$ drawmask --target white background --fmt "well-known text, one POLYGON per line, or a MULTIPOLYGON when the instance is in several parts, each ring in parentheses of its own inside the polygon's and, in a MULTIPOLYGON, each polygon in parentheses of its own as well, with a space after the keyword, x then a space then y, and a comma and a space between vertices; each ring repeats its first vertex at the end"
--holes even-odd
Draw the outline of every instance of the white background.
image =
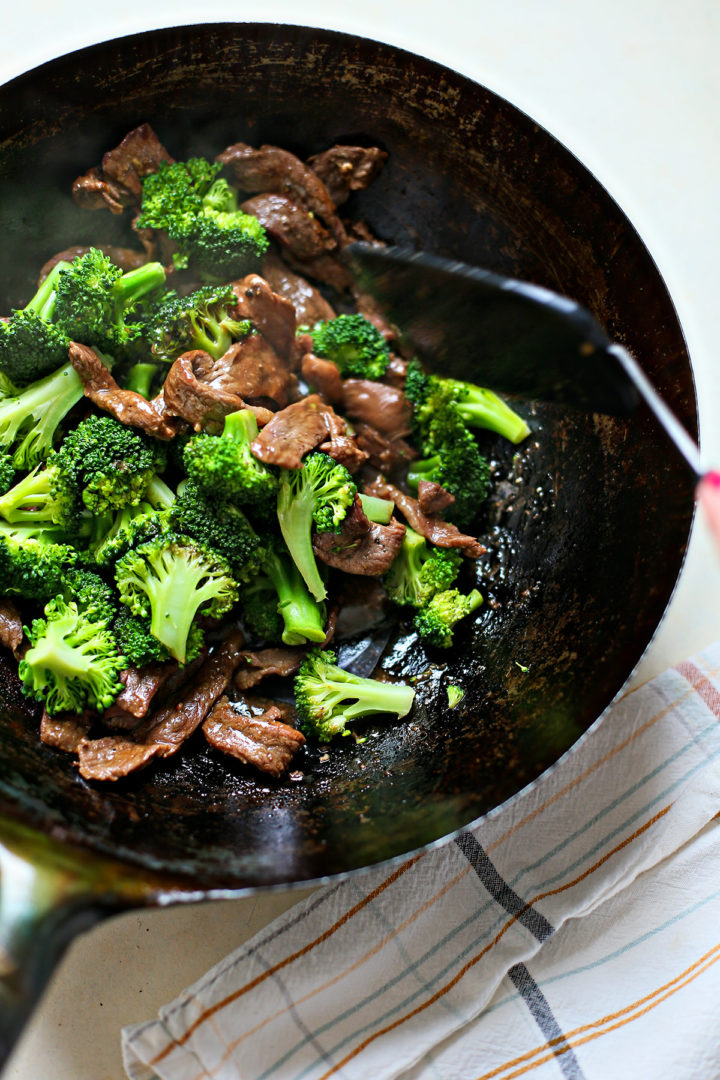
MULTIPOLYGON (((126 0, 113 6, 77 0, 70 6, 36 0, 15 6, 4 0, 0 82, 72 49, 135 31, 201 21, 275 21, 342 30, 393 43, 441 62, 473 78, 514 102, 564 142, 609 190, 640 232, 666 280, 686 335, 697 381, 706 463, 720 466, 720 378, 717 353, 720 160, 720 5, 714 0, 531 0, 452 0, 441 4, 427 0, 361 0, 336 6, 325 0, 307 0, 302 6, 271 0, 256 6, 211 0, 198 4, 126 0)), ((6 1080, 122 1080, 118 1034, 123 1024, 150 1018, 161 1005, 304 893, 282 891, 230 902, 123 916, 101 926, 72 947, 7 1070, 6 1080)), ((694 530, 688 559, 668 615, 633 680, 637 684, 720 637, 720 560, 700 520, 694 530)))

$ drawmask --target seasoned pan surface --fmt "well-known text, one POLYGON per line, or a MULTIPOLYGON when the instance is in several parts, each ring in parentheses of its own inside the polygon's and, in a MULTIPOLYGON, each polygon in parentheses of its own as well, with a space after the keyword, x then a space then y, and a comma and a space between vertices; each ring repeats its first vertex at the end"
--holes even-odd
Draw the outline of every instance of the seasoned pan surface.
MULTIPOLYGON (((370 727, 367 741, 304 751, 292 780, 269 782, 216 755, 198 737, 173 761, 115 786, 85 784, 69 759, 38 744, 37 717, 20 694, 9 660, 1 666, 0 811, 53 836, 204 888, 260 886, 309 880, 371 864, 425 845, 467 824, 518 791, 565 752, 599 715, 632 671, 660 621, 680 570, 692 517, 692 483, 648 415, 640 411, 629 423, 524 403, 534 434, 521 448, 489 442, 499 478, 481 524, 488 551, 478 565, 477 584, 487 600, 477 620, 448 656, 425 651, 402 625, 387 635, 382 664, 389 672, 416 679, 417 708, 405 722, 370 727), (447 688, 452 683, 467 690, 458 708, 447 710, 447 688)), ((553 138, 507 102, 443 67, 387 46, 330 32, 254 24, 187 27, 144 34, 84 50, 53 62, 0 89, 0 290, 4 312, 30 294, 38 268, 48 256, 70 244, 119 241, 122 225, 109 215, 81 212, 70 200, 70 183, 136 124, 148 120, 175 157, 216 153, 231 142, 275 143, 306 157, 340 140, 378 144, 390 152, 389 163, 375 184, 347 207, 384 239, 447 255, 549 286, 588 305, 612 335, 629 347, 691 432, 697 430, 692 372, 677 318, 659 273, 630 223, 593 177, 553 138)), ((482 359, 453 373, 482 383, 482 359)))

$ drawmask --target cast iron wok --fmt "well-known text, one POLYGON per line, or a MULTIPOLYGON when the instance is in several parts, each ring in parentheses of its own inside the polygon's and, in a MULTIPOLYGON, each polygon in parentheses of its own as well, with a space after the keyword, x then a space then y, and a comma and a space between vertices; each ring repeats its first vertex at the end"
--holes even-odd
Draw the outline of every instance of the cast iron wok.
MULTIPOLYGON (((392 674, 416 678, 417 706, 406 722, 377 726, 362 746, 347 738, 325 756, 310 748, 296 766, 303 778, 268 783, 194 740, 177 758, 128 782, 105 786, 81 781, 70 759, 39 744, 36 715, 20 694, 11 663, 2 659, 0 794, 5 859, 20 855, 34 869, 25 916, 0 927, 0 968, 5 1049, 64 942, 104 911, 134 903, 167 902, 325 878, 399 856, 451 834, 507 799, 558 759, 599 716, 630 675, 662 617, 680 570, 693 515, 692 481, 649 415, 640 410, 628 422, 525 402, 533 434, 520 448, 488 442, 500 479, 479 524, 489 550, 477 567, 477 583, 487 600, 479 616, 448 655, 426 652, 403 626, 390 634, 382 664, 392 674), (466 689, 461 705, 448 712, 447 685, 466 689)), ((175 158, 216 153, 233 141, 279 144, 305 157, 339 141, 381 144, 391 157, 379 180, 346 208, 383 239, 458 258, 506 275, 537 282, 579 300, 594 313, 612 337, 629 348, 690 432, 697 432, 692 372, 676 314, 659 273, 634 229, 602 187, 557 141, 507 102, 441 66, 382 44, 307 28, 251 24, 196 26, 153 32, 95 46, 47 64, 0 89, 0 288, 3 313, 30 296, 39 265, 68 244, 122 241, 127 224, 108 214, 80 211, 69 198, 70 183, 136 124, 149 120, 175 158)), ((481 359, 455 374, 483 382, 481 359)), ((21 878, 8 867, 3 880, 3 897, 21 878)))

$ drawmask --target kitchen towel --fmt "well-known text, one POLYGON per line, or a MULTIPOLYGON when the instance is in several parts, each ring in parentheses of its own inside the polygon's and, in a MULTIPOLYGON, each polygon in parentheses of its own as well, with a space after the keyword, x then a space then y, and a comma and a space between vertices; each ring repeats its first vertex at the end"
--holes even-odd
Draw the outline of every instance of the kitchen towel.
POLYGON ((130 1080, 501 1080, 524 1076, 573 1080, 720 1078, 720 876, 720 799, 720 643, 621 698, 555 767, 505 805, 438 847, 321 887, 245 944, 160 1012, 158 1019, 124 1029, 122 1036, 125 1067, 130 1080))

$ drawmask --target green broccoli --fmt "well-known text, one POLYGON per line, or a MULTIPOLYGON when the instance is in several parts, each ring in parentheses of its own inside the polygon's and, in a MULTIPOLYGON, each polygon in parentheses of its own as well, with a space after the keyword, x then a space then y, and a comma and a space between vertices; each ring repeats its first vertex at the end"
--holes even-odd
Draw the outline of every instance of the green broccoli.
POLYGON ((456 589, 447 589, 435 594, 417 613, 414 620, 414 627, 423 642, 439 648, 449 648, 452 644, 455 625, 478 608, 484 600, 478 590, 474 589, 467 595, 461 593, 456 589))
POLYGON ((304 660, 295 678, 294 686, 300 727, 306 735, 317 738, 321 742, 329 742, 336 734, 348 735, 346 725, 356 718, 383 713, 393 713, 399 718, 407 715, 413 704, 415 691, 407 685, 379 681, 354 675, 336 666, 336 656, 334 652, 315 649, 304 660))
POLYGON ((29 524, 13 526, 0 521, 0 595, 12 594, 44 603, 63 592, 66 576, 77 563, 78 556, 75 548, 64 542, 64 534, 62 530, 29 524))
POLYGON ((19 665, 19 674, 24 694, 43 702, 50 716, 63 711, 82 712, 86 707, 101 713, 111 705, 122 689, 119 674, 127 666, 125 658, 118 652, 116 642, 105 621, 92 619, 79 611, 75 603, 57 597, 45 605, 43 618, 35 619, 26 631, 30 645, 19 665))
POLYGON ((242 618, 246 629, 256 637, 269 644, 281 644, 285 623, 278 610, 278 594, 270 578, 261 572, 243 589, 241 598, 242 606, 242 618))
POLYGON ((51 466, 42 469, 38 466, 22 478, 0 497, 0 515, 11 524, 34 524, 44 528, 55 525, 74 533, 79 528, 81 505, 77 491, 72 484, 66 484, 64 475, 51 466))
POLYGON ((70 410, 83 398, 84 384, 70 362, 56 371, 29 385, 17 393, 0 398, 0 449, 12 454, 13 463, 17 469, 31 469, 50 454, 61 423, 70 410))
POLYGON ((325 607, 311 596, 301 575, 292 559, 284 551, 276 549, 269 551, 263 563, 263 572, 243 594, 243 610, 245 618, 256 632, 260 633, 262 627, 267 632, 262 635, 268 640, 280 640, 287 645, 300 645, 308 642, 321 643, 325 641, 326 635, 325 627, 326 615, 325 607), (269 613, 279 615, 282 621, 279 627, 269 613), (264 603, 266 614, 260 612, 260 602, 264 603), (248 591, 250 595, 250 615, 248 619, 248 591), (266 584, 271 587, 267 590, 263 588, 266 584))
POLYGON ((172 291, 168 293, 148 312, 144 331, 154 357, 170 363, 185 352, 196 349, 204 350, 214 359, 218 359, 236 342, 247 336, 252 330, 251 321, 236 318, 237 299, 231 285, 205 285, 182 298, 172 291))
POLYGON ((420 608, 430 600, 436 593, 450 588, 459 572, 463 556, 455 549, 447 549, 431 546, 422 535, 407 526, 401 549, 383 580, 389 598, 399 605, 420 608))
POLYGON ((311 331, 314 353, 335 363, 343 376, 375 380, 381 379, 387 370, 390 358, 389 346, 380 331, 361 314, 342 314, 333 319, 316 322, 311 331))
POLYGON ((149 541, 170 530, 168 513, 163 510, 156 510, 150 502, 144 501, 139 504, 125 507, 112 515, 107 515, 100 519, 94 519, 101 526, 89 542, 89 549, 97 565, 101 567, 110 566, 131 549, 149 541))
POLYGON ((59 261, 51 271, 25 308, 13 311, 8 321, 0 323, 0 371, 13 388, 23 387, 54 371, 67 360, 69 339, 64 331, 52 322, 55 305, 55 286, 60 273, 70 267, 69 263, 59 261))
POLYGON ((63 599, 67 602, 74 602, 80 613, 84 615, 91 621, 101 621, 109 625, 116 616, 119 601, 115 589, 96 573, 83 567, 72 567, 65 572, 62 593, 63 599))
POLYGON ((319 601, 326 597, 327 591, 319 572, 312 545, 312 526, 319 532, 338 532, 349 508, 353 504, 357 489, 348 470, 324 453, 314 452, 306 457, 301 469, 285 469, 281 471, 277 505, 278 522, 288 550, 314 598, 319 601))
POLYGON ((240 277, 256 268, 269 246, 265 231, 256 218, 241 211, 238 206, 237 194, 224 179, 217 179, 221 166, 201 158, 193 158, 186 162, 161 163, 158 171, 144 178, 141 212, 135 226, 165 231, 178 247, 173 261, 178 269, 193 268, 206 280, 227 280, 240 277))
MULTIPOLYGON (((131 667, 140 668, 152 663, 160 663, 170 660, 170 655, 166 647, 150 633, 149 620, 133 616, 127 607, 121 605, 111 627, 119 649, 131 667)), ((194 644, 191 651, 196 651, 194 644)))
POLYGON ((440 410, 437 417, 429 423, 424 446, 425 458, 411 462, 407 475, 407 483, 411 491, 417 492, 420 479, 440 484, 454 498, 454 502, 445 512, 446 519, 455 523, 461 528, 468 528, 475 519, 490 490, 491 476, 490 464, 480 451, 473 435, 466 427, 454 409, 440 410))
POLYGON ((526 422, 495 393, 470 383, 425 373, 418 361, 413 361, 409 366, 405 387, 405 395, 413 406, 415 427, 424 436, 430 424, 448 408, 455 409, 466 426, 491 430, 515 443, 522 441, 531 432, 526 422))
POLYGON ((149 400, 152 396, 152 385, 157 373, 161 370, 159 365, 145 362, 138 362, 131 366, 126 375, 123 385, 123 389, 136 393, 149 400))
POLYGON ((238 599, 238 590, 228 562, 216 552, 188 536, 167 534, 143 544, 124 555, 115 565, 115 576, 121 602, 127 605, 134 616, 150 620, 150 633, 167 648, 171 656, 183 664, 198 654, 202 639, 200 635, 191 638, 191 631, 198 628, 197 616, 222 617, 238 599))
POLYGON ((198 542, 215 551, 229 563, 234 577, 239 583, 248 583, 260 572, 266 553, 266 544, 258 535, 242 511, 234 504, 220 498, 215 498, 200 489, 194 480, 188 478, 178 487, 178 497, 168 513, 173 530, 191 537, 198 542))
POLYGON ((185 445, 183 460, 187 475, 195 480, 202 491, 233 501, 264 518, 273 515, 277 498, 278 482, 276 473, 253 455, 250 446, 258 434, 257 420, 251 410, 240 410, 225 417, 223 433, 218 436, 205 433, 196 434, 185 445))
POLYGON ((11 455, 0 452, 0 495, 5 493, 12 487, 15 477, 16 470, 11 455))

